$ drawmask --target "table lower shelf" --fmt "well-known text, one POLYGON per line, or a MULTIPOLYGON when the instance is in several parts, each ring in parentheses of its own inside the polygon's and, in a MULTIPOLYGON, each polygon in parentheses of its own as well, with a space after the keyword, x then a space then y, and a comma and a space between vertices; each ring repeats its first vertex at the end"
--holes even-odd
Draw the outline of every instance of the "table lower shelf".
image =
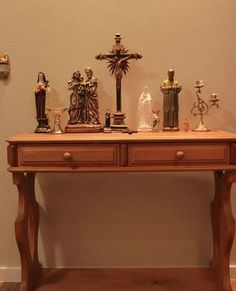
POLYGON ((42 279, 39 287, 35 290, 40 291, 68 291, 111 291, 115 290, 130 291, 150 291, 154 290, 167 291, 220 291, 215 284, 213 274, 209 268, 134 268, 130 269, 110 268, 98 268, 94 269, 44 269, 42 279))

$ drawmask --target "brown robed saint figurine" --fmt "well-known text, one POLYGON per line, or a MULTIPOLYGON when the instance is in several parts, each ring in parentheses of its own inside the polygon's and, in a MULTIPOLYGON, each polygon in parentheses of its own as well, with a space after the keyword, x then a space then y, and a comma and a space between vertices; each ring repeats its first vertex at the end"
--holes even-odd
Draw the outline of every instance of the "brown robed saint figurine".
POLYGON ((98 60, 108 60, 108 67, 112 74, 114 74, 116 79, 116 112, 113 114, 114 122, 110 127, 114 130, 119 130, 127 128, 127 126, 124 121, 126 115, 122 112, 121 99, 121 82, 123 75, 127 73, 129 69, 129 64, 128 60, 133 59, 137 60, 142 58, 141 54, 134 53, 136 54, 127 54, 128 50, 121 44, 121 38, 120 33, 116 33, 115 38, 115 43, 112 48, 109 54, 100 54, 95 57, 98 60))
POLYGON ((163 116, 164 114, 163 121, 163 131, 178 131, 179 129, 179 123, 178 114, 179 108, 178 95, 182 89, 182 87, 179 83, 179 82, 174 80, 174 74, 175 74, 174 70, 170 69, 168 71, 168 79, 164 81, 163 85, 160 86, 160 89, 163 93, 163 116))

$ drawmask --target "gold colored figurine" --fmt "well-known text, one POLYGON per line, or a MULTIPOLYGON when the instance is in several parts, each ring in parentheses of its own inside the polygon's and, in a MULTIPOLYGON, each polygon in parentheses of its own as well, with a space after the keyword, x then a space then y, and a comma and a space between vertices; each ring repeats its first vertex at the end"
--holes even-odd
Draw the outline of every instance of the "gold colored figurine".
POLYGON ((178 95, 182 89, 182 87, 179 83, 179 82, 174 80, 174 76, 175 74, 174 70, 170 69, 168 71, 168 79, 164 81, 163 85, 160 86, 160 89, 164 96, 163 105, 164 116, 163 121, 163 131, 178 131, 179 129, 179 123, 178 114, 179 108, 178 95))
POLYGON ((85 82, 79 70, 73 73, 71 80, 68 81, 68 89, 73 91, 70 97, 70 106, 68 112, 70 117, 67 125, 65 129, 66 132, 97 132, 102 131, 103 127, 99 120, 99 110, 97 96, 97 86, 98 82, 96 78, 93 77, 93 70, 88 66, 85 70, 86 78, 85 82))
POLYGON ((208 101, 212 104, 208 105, 200 96, 201 92, 201 88, 204 87, 203 80, 197 80, 196 83, 195 88, 197 89, 196 93, 197 99, 198 100, 194 102, 191 112, 195 117, 198 116, 200 116, 200 120, 197 126, 193 131, 203 132, 210 131, 210 129, 205 126, 204 119, 203 121, 204 116, 208 114, 210 109, 213 107, 219 108, 219 101, 218 94, 215 93, 211 94, 211 99, 208 101))
POLYGON ((122 112, 121 99, 121 83, 123 75, 127 73, 129 69, 129 64, 128 60, 133 59, 137 60, 143 58, 139 53, 131 54, 127 54, 128 50, 121 44, 121 38, 120 33, 116 33, 115 38, 115 43, 112 48, 109 54, 100 54, 95 57, 98 60, 108 60, 108 67, 110 72, 115 75, 116 81, 116 112, 113 114, 114 122, 110 127, 114 130, 120 130, 128 128, 124 121, 126 115, 122 112))

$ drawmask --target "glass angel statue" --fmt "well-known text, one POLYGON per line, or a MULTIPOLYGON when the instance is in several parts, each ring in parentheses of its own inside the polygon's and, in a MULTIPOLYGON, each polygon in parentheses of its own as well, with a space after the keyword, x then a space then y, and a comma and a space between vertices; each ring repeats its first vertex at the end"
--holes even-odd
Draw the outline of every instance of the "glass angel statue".
POLYGON ((138 109, 138 131, 152 131, 152 114, 153 116, 152 109, 152 99, 147 86, 145 86, 144 89, 143 93, 140 95, 138 109))

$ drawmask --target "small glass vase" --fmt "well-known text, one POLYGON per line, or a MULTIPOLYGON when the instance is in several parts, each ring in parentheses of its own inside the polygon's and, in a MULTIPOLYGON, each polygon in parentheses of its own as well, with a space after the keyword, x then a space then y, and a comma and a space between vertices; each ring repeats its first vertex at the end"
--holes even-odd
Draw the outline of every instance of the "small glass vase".
POLYGON ((54 119, 54 125, 52 129, 51 130, 51 134, 60 134, 64 133, 63 129, 61 127, 60 121, 61 123, 61 117, 64 112, 68 110, 68 108, 66 107, 49 107, 48 109, 47 107, 47 111, 53 115, 54 119))

